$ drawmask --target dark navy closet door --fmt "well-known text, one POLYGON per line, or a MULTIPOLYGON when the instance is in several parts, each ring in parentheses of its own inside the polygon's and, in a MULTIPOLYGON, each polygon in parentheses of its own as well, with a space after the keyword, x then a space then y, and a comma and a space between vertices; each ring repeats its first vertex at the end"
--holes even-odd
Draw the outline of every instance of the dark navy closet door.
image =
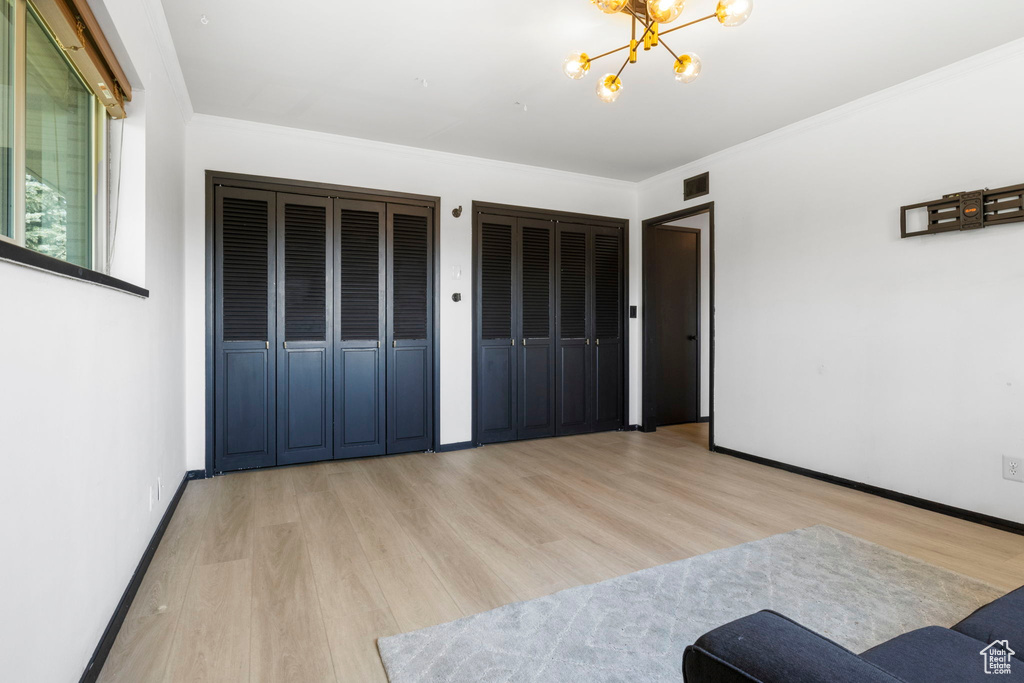
POLYGON ((592 231, 593 254, 592 258, 594 342, 593 355, 593 400, 594 430, 615 429, 623 425, 623 365, 624 361, 623 298, 624 293, 621 233, 618 229, 594 227, 592 231))
POLYGON ((514 440, 517 436, 517 359, 515 311, 516 307, 515 263, 516 219, 508 217, 480 215, 476 257, 478 265, 476 300, 478 326, 477 351, 477 392, 478 442, 487 443, 514 440))
POLYGON ((275 340, 275 237, 276 195, 271 192, 219 187, 215 191, 215 361, 214 394, 215 408, 214 469, 223 471, 275 465, 275 398, 276 359, 272 350, 275 340))
POLYGON ((559 223, 557 229, 556 260, 557 264, 556 301, 557 318, 556 329, 556 433, 560 435, 575 434, 591 431, 593 422, 592 393, 592 330, 590 276, 590 253, 591 230, 586 226, 559 223))
POLYGON ((278 431, 278 464, 290 464, 330 459, 333 453, 333 351, 331 347, 332 312, 329 303, 333 289, 333 212, 330 198, 280 194, 277 201, 278 289, 277 306, 278 366, 277 409, 278 431))
POLYGON ((387 419, 387 453, 397 453, 428 450, 433 447, 433 241, 432 212, 429 208, 389 204, 387 210, 388 253, 387 260, 387 419))
POLYGON ((554 222, 520 218, 518 222, 517 257, 517 321, 519 344, 517 353, 518 379, 518 439, 555 436, 555 405, 554 282, 554 222))
POLYGON ((384 342, 386 338, 386 205, 382 203, 336 199, 335 204, 335 292, 334 296, 335 382, 335 458, 380 455, 386 453, 386 382, 384 342))

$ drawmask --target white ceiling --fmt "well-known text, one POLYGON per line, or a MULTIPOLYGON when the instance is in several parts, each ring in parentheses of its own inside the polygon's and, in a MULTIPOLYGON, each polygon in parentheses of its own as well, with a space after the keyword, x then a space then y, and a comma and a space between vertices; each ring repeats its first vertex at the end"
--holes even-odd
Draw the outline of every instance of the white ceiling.
MULTIPOLYGON (((659 47, 625 70, 619 102, 603 105, 593 93, 597 77, 622 65, 623 53, 598 61, 585 79, 574 83, 561 74, 561 59, 575 49, 597 54, 627 42, 630 22, 623 16, 604 15, 587 0, 484 1, 355 0, 162 0, 196 112, 276 124, 628 180, 640 180, 1023 36, 1024 3, 1019 0, 757 0, 751 20, 739 28, 725 28, 712 20, 665 37, 675 52, 693 51, 702 57, 703 75, 689 86, 674 82, 671 55, 659 47)), ((678 24, 713 12, 716 0, 690 0, 678 24)))

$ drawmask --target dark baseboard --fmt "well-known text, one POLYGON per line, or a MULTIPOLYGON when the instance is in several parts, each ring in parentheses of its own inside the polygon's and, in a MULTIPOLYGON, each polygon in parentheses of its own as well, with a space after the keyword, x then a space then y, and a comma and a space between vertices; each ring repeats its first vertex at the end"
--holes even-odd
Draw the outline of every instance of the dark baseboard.
POLYGON ((173 515, 190 478, 188 472, 183 478, 178 487, 152 537, 99 642, 91 658, 80 679, 80 683, 92 683, 97 680, 107 658, 164 533, 173 515))
POLYGON ((710 416, 701 416, 703 417, 699 417, 697 422, 700 423, 709 423, 710 421, 710 416))
POLYGON ((835 476, 719 446, 715 446, 712 450, 716 452, 848 488, 952 517, 1024 536, 1024 524, 956 507, 835 476))
POLYGON ((630 432, 637 431, 641 431, 640 425, 635 424, 632 424, 622 427, 620 431, 626 431, 630 432))
POLYGON ((471 449, 477 446, 471 441, 466 441, 464 442, 460 442, 447 444, 443 444, 438 447, 436 452, 440 453, 471 449))
POLYGON ((207 474, 205 470, 191 470, 186 473, 187 480, 199 480, 207 478, 207 474))

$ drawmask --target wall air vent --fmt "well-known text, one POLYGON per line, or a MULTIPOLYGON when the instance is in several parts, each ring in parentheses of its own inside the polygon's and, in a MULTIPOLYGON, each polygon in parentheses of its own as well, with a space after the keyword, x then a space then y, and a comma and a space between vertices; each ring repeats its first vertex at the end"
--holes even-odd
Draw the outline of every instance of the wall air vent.
POLYGON ((685 179, 683 185, 684 201, 688 201, 695 198, 709 194, 709 172, 705 173, 685 179))

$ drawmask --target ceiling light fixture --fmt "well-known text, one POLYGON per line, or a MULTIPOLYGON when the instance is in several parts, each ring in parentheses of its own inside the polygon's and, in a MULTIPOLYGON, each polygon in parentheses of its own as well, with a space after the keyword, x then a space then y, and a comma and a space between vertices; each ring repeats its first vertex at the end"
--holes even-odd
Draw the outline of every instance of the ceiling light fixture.
POLYGON ((572 52, 563 62, 563 73, 572 80, 580 80, 589 72, 594 61, 625 50, 629 50, 627 59, 617 73, 608 73, 601 77, 596 89, 598 97, 604 102, 611 103, 617 99, 622 89, 621 76, 627 65, 638 62, 638 48, 642 45, 645 52, 661 44, 674 58, 673 68, 677 82, 691 83, 700 75, 702 64, 700 58, 694 53, 676 54, 663 40, 664 35, 712 19, 717 19, 722 26, 733 27, 743 24, 751 14, 754 0, 719 0, 715 13, 680 25, 665 31, 661 31, 661 24, 667 24, 679 18, 683 11, 686 0, 590 0, 602 11, 609 14, 626 13, 632 15, 632 32, 629 44, 593 57, 584 52, 572 52), (637 39, 638 27, 644 31, 637 39))

